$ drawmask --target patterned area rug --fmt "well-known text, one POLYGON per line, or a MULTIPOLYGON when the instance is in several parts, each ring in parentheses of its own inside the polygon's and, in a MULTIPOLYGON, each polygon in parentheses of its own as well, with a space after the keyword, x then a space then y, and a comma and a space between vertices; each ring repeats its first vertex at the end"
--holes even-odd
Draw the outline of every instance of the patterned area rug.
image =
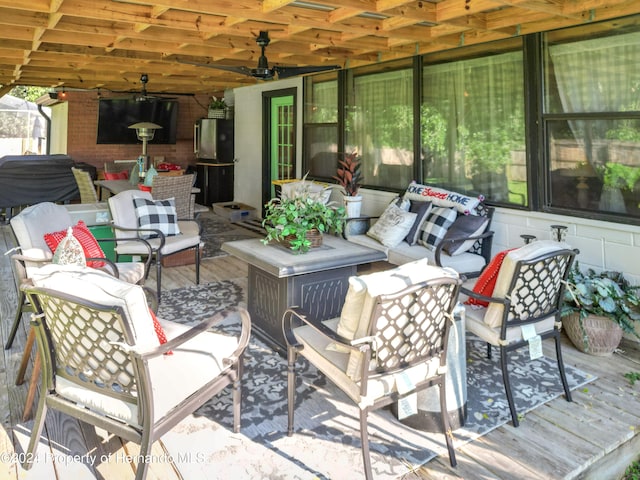
POLYGON ((259 232, 260 231, 243 228, 237 223, 233 223, 220 216, 210 213, 200 215, 198 219, 202 227, 202 233, 201 237, 204 244, 203 258, 208 258, 222 256, 228 255, 221 250, 222 243, 229 241, 260 237, 265 236, 259 232))
MULTIPOLYGON (((226 392, 212 399, 188 419, 182 422, 162 438, 165 449, 185 479, 328 479, 363 478, 357 410, 350 401, 304 360, 299 362, 294 435, 287 438, 286 361, 266 347, 254 334, 244 360, 242 427, 239 435, 232 432, 231 394, 226 392)), ((410 473, 412 468, 422 465, 438 455, 447 456, 443 435, 415 430, 399 423, 390 410, 384 409, 369 415, 370 443, 374 477, 378 479, 419 478, 410 473)), ((485 343, 467 337, 468 416, 464 426, 454 432, 456 448, 510 421, 499 363, 499 353, 495 352, 492 360, 487 360, 485 343)), ((554 360, 545 358, 529 362, 524 351, 512 355, 512 380, 518 412, 522 415, 563 394, 554 360)), ((214 310, 240 302, 240 295, 231 281, 167 292, 159 314, 186 323, 206 318, 214 310)), ((566 364, 567 377, 572 390, 596 378, 566 364)), ((238 320, 230 318, 222 328, 231 334, 238 329, 238 320)))

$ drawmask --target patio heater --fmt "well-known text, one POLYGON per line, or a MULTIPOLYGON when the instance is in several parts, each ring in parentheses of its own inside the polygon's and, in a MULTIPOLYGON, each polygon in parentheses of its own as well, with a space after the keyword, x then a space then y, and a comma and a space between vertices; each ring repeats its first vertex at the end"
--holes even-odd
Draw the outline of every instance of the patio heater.
POLYGON ((135 129, 138 140, 142 141, 143 146, 142 153, 138 158, 139 175, 140 181, 144 181, 145 172, 149 169, 150 163, 150 159, 147 153, 147 143, 154 138, 155 130, 163 128, 162 126, 149 122, 141 122, 130 125, 128 128, 135 129))

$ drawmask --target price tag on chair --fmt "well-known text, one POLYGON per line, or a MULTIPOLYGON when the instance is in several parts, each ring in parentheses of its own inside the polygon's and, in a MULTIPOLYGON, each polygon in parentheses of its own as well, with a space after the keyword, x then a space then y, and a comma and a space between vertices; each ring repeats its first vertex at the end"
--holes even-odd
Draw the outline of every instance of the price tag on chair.
POLYGON ((533 360, 539 358, 543 356, 542 347, 541 337, 537 334, 535 330, 535 326, 530 324, 521 326, 522 335, 524 340, 528 342, 529 346, 529 351, 530 359, 533 360))
MULTIPOLYGON (((400 420, 418 413, 417 402, 417 393, 412 394, 400 399, 397 404, 398 418, 400 420)), ((415 389, 415 385, 411 380, 406 372, 403 372, 398 374, 394 375, 397 390, 400 395, 405 394, 415 389)))

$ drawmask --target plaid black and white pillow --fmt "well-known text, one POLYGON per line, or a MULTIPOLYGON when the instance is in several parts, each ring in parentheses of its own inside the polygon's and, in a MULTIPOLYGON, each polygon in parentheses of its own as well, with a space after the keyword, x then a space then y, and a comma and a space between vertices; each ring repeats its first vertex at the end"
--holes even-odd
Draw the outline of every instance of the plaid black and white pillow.
MULTIPOLYGON (((133 200, 139 227, 160 230, 164 235, 168 236, 180 234, 177 217, 174 197, 163 200, 151 200, 135 196, 133 200)), ((140 233, 141 238, 153 238, 158 236, 155 233, 140 233)))
POLYGON ((426 221, 422 225, 418 242, 421 245, 433 250, 442 240, 446 234, 449 228, 457 218, 457 213, 454 208, 442 207, 433 207, 426 221))

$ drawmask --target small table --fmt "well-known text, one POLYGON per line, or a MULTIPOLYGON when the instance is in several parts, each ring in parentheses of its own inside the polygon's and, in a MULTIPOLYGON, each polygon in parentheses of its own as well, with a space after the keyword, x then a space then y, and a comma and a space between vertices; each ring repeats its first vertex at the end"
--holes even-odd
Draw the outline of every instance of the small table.
POLYGON ((300 306, 315 318, 323 320, 336 317, 340 315, 348 287, 348 278, 356 274, 358 265, 384 260, 386 256, 383 252, 356 244, 331 235, 323 235, 323 245, 303 254, 297 254, 277 243, 265 245, 257 238, 222 243, 222 250, 248 263, 248 310, 252 319, 252 324, 258 334, 276 351, 282 354, 286 351, 286 343, 282 331, 282 315, 289 306, 300 306))

